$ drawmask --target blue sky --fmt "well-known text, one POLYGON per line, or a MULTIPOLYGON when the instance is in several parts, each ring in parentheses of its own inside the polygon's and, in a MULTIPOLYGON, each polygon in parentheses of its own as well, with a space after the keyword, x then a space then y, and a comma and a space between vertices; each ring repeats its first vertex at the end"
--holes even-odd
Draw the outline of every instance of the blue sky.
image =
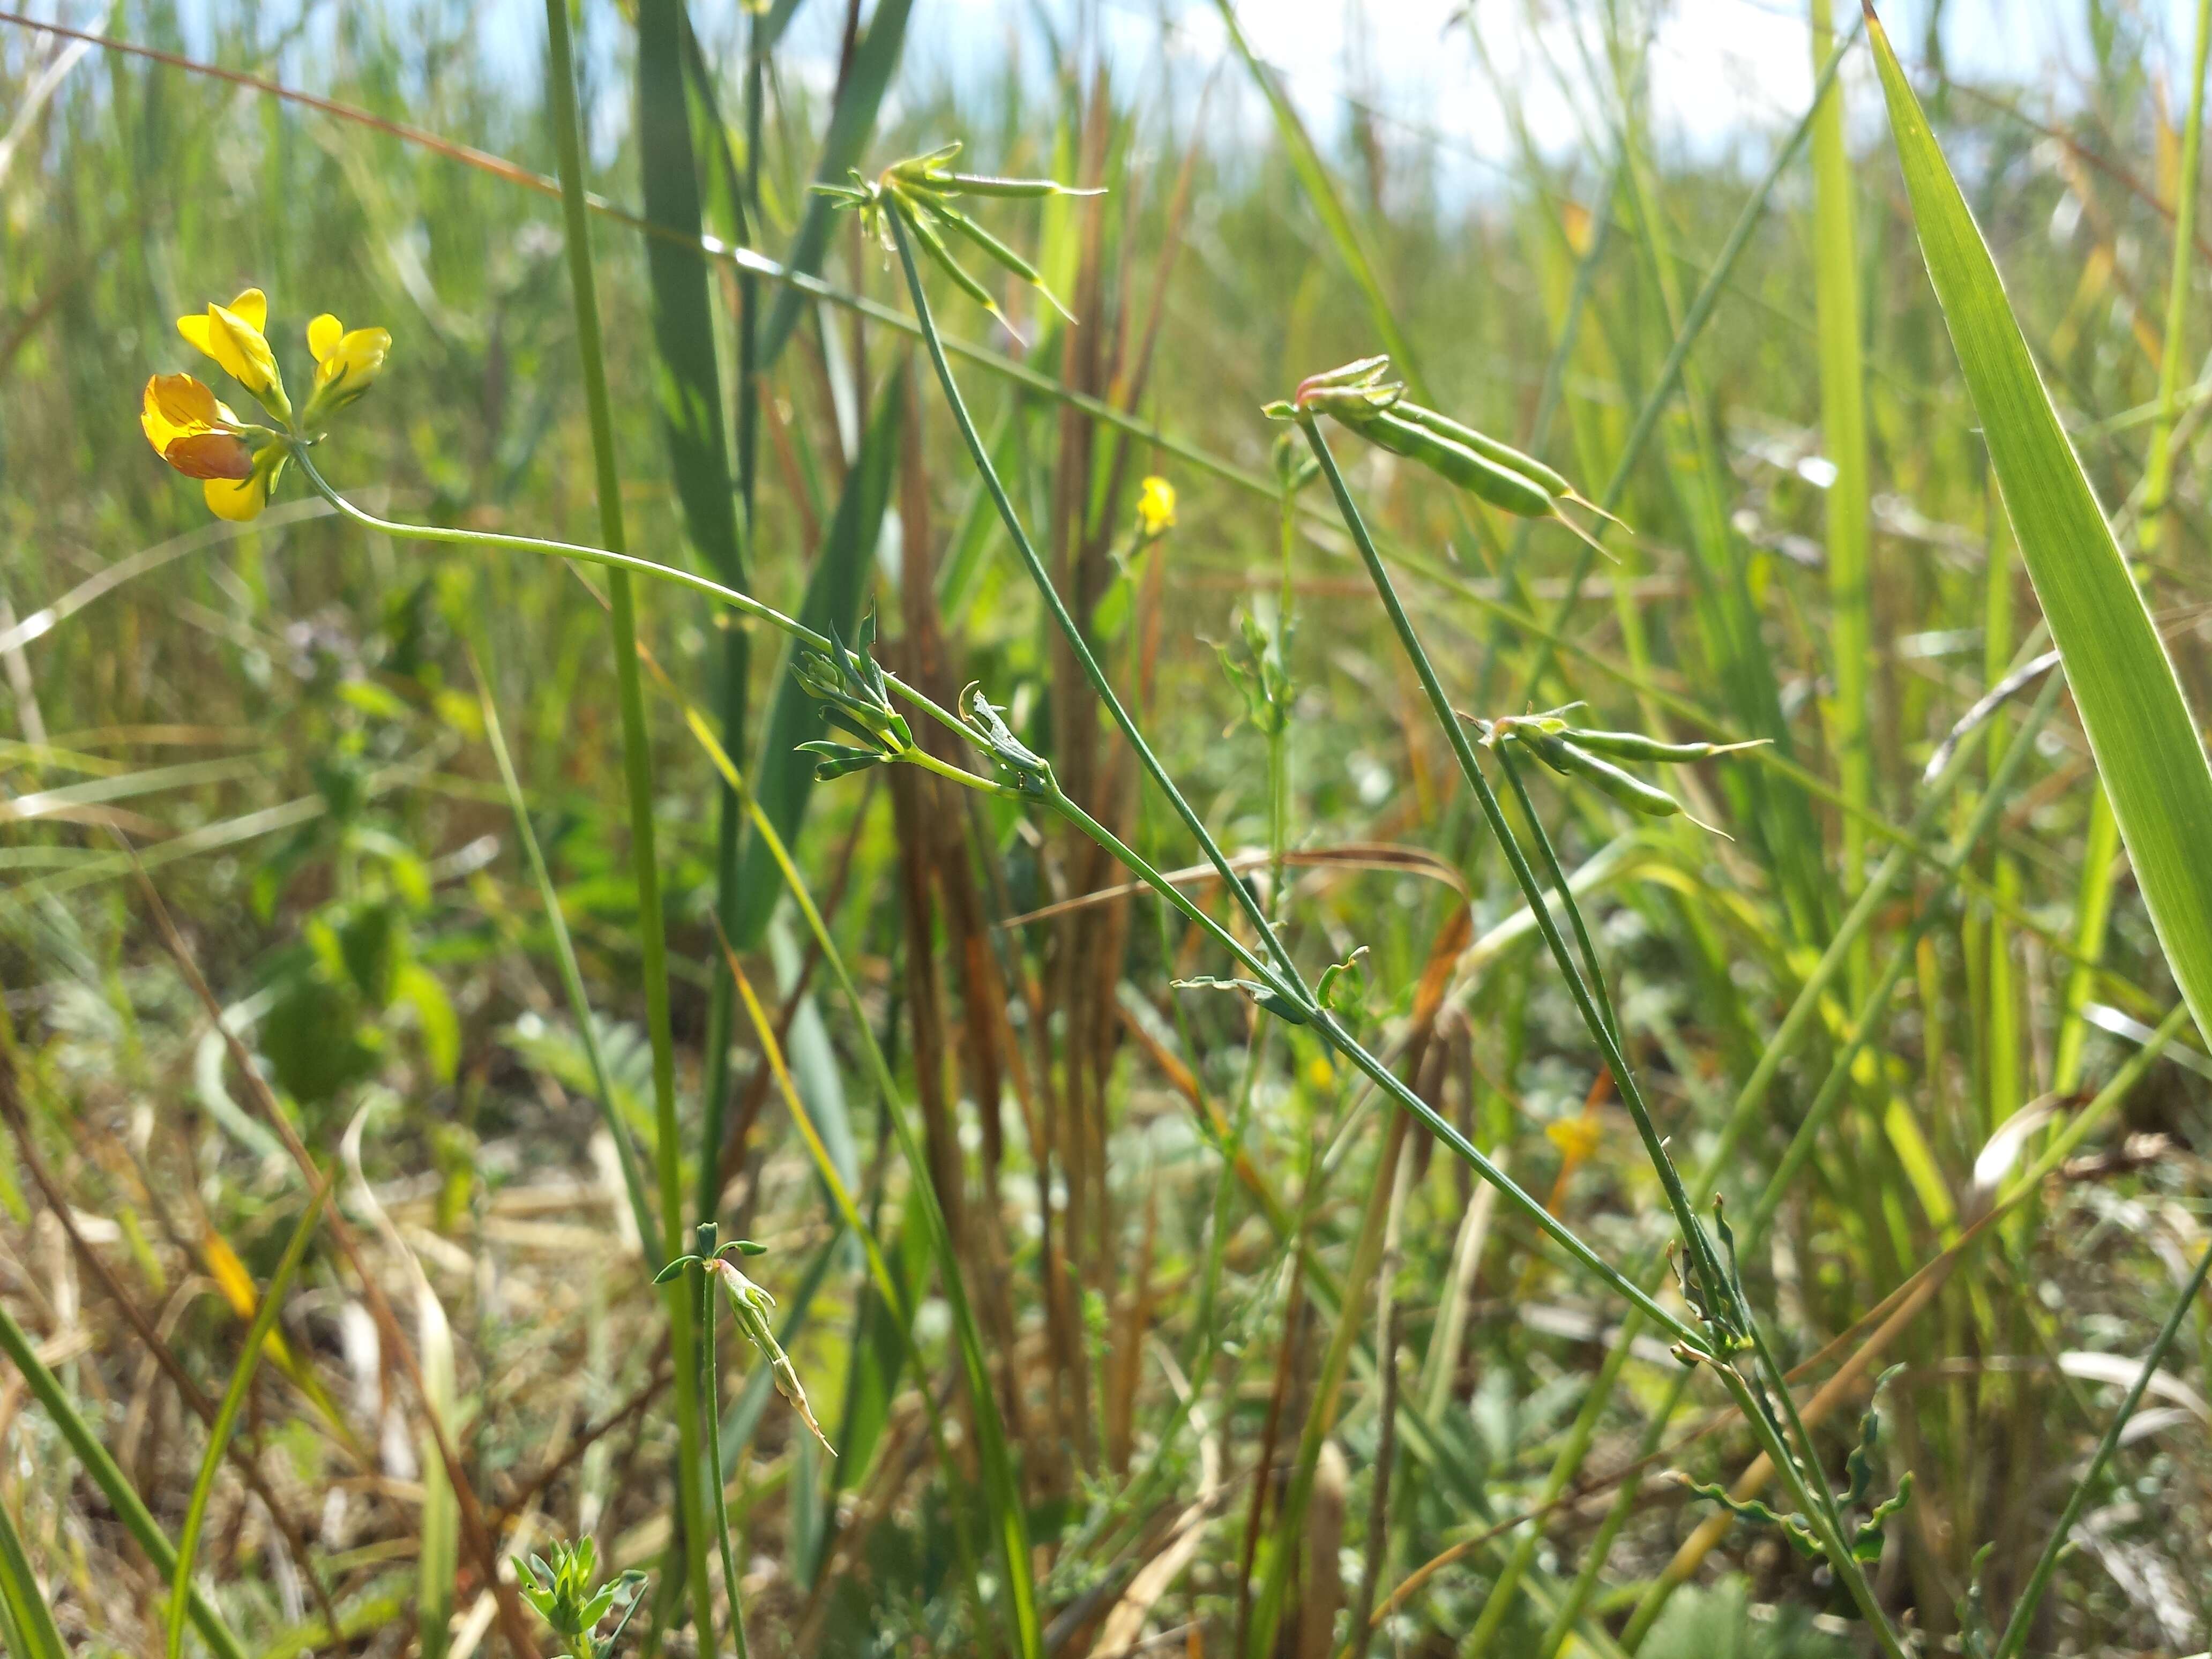
MULTIPOLYGON (((1351 88, 1386 114, 1385 139, 1431 148, 1444 191, 1477 193, 1513 155, 1511 139, 1457 15, 1468 0, 1241 0, 1239 14, 1257 52, 1276 67, 1318 133, 1343 131, 1342 95, 1351 88)), ((1754 155, 1804 107, 1813 76, 1802 0, 1673 0, 1653 45, 1651 82, 1656 124, 1668 140, 1711 155, 1742 143, 1754 155)), ((1087 15, 1126 78, 1164 74, 1186 100, 1228 51, 1213 0, 917 0, 909 31, 908 74, 932 83, 976 83, 1000 72, 1011 40, 1026 36, 1028 61, 1040 61, 1033 17, 1039 9, 1066 26, 1087 15)), ((2031 84, 2064 100, 2090 61, 2082 18, 2088 0, 1949 0, 1944 9, 1944 48, 1953 71, 1976 81, 2031 84)), ((1571 19, 1595 8, 1566 0, 1474 0, 1474 18, 1502 74, 1522 89, 1531 128, 1548 150, 1571 152, 1584 143, 1572 88, 1578 57, 1571 19)), ((538 75, 543 37, 542 0, 477 0, 474 19, 487 54, 518 78, 538 75)), ((807 0, 786 40, 789 71, 826 82, 834 67, 843 0, 807 0)), ((2161 44, 2153 60, 2171 65, 2185 58, 2196 8, 2187 0, 2132 0, 2132 9, 2161 44)), ((1888 0, 1884 13, 1900 49, 1917 51, 1930 0, 1888 0)), ((1863 52, 1845 74, 1855 117, 1879 125, 1879 98, 1863 52)), ((1265 117, 1255 100, 1242 94, 1218 102, 1212 117, 1263 134, 1265 117)), ((736 0, 692 0, 703 34, 726 34, 736 0)), ((98 0, 49 0, 52 13, 82 24, 105 13, 98 0)), ((615 10, 608 0, 587 0, 591 40, 611 40, 615 10)), ((185 20, 228 9, 230 0, 186 1, 185 20)), ((611 139, 628 112, 610 99, 600 137, 611 139)), ((1835 0, 1836 10, 1848 18, 1856 0, 1835 0)), ((266 19, 285 9, 264 1, 266 19)))

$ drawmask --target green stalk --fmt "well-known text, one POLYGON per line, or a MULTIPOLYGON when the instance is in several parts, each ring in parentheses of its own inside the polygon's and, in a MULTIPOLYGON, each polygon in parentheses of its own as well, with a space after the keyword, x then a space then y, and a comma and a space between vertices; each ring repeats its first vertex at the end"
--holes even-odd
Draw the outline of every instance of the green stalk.
MULTIPOLYGON (((173 1581, 179 1556, 126 1477, 82 1417, 50 1369, 40 1358, 28 1338, 4 1306, 0 1304, 0 1352, 16 1368, 117 1516, 164 1582, 173 1581)), ((186 1581, 188 1611, 195 1627, 218 1659, 246 1659, 246 1651, 209 1598, 186 1581)))
POLYGON ((656 1273, 664 1261, 630 1130, 619 1114, 573 943, 557 893, 529 817, 527 805, 483 666, 472 661, 479 690, 479 702, 486 733, 551 933, 557 970, 592 1074, 603 1123, 614 1145, 626 1194, 647 1267, 656 1273))
MULTIPOLYGON (((1737 1314, 1733 1292, 1647 1108, 1612 1029, 1577 967, 1535 878, 1479 764, 1467 734, 1407 613, 1316 421, 1306 416, 1299 422, 1401 642, 1496 841, 1503 849, 1534 920, 1626 1107, 1667 1194, 1709 1310, 1717 1314, 1737 1314)), ((1701 1335, 1692 1345, 1702 1350, 1711 1338, 1701 1335)))
POLYGON ((52 1611, 41 1590, 15 1521, 3 1504, 0 1504, 0 1644, 18 1659, 67 1659, 68 1653, 52 1611))
MULTIPOLYGON (((609 574, 611 624, 621 708, 633 871, 638 897, 641 951, 653 1081, 658 1170, 664 1260, 683 1253, 681 1158, 675 1097, 665 930, 655 848, 650 744, 641 681, 634 598, 628 570, 617 568, 609 574)), ((548 93, 562 194, 568 268, 593 455, 601 538, 609 552, 620 556, 625 547, 619 476, 599 318, 568 0, 547 0, 550 69, 548 93)), ((680 1280, 665 1291, 672 1330, 674 1403, 679 1437, 678 1511, 696 1631, 705 1645, 713 1627, 700 1466, 701 1442, 691 1309, 680 1280)))
POLYGON ((2175 413, 2184 368, 2189 292, 2205 109, 2208 54, 2212 52, 2212 0, 2198 0, 2191 94, 2174 210, 2173 244, 2160 362, 2157 412, 2154 420, 2140 514, 2139 545, 2146 556, 2156 552, 2163 539, 2172 473, 2172 445, 2175 413))
POLYGON ((1906 1651, 1875 1598, 1861 1566, 1833 1522, 1833 1499, 1817 1475, 1809 1481, 1790 1453, 1778 1425, 1773 1423, 1753 1386, 1731 1365, 1720 1365, 1717 1370, 1802 1514, 1805 1515, 1830 1565, 1850 1595, 1887 1659, 1907 1659, 1906 1651))
POLYGON ((326 1178, 314 1191, 290 1237, 246 1334, 242 1351, 209 1430, 208 1440, 193 1486, 178 1542, 174 1565, 169 1573, 170 1590, 164 1650, 167 1659, 181 1659, 194 1560, 214 1484, 238 1419, 246 1401, 265 1341, 276 1322, 283 1297, 314 1234, 331 1188, 326 1178))
MULTIPOLYGON (((695 1319, 700 1335, 701 1388, 706 1420, 712 1506, 732 1639, 738 1659, 750 1659, 725 1490, 720 1439, 720 1393, 719 1385, 714 1290, 703 1268, 695 1267, 685 1277, 694 1281, 695 1319)), ((717 1223, 708 1220, 698 1223, 695 1231, 695 1250, 703 1262, 715 1258, 718 1237, 717 1223)))
POLYGON ((888 215, 918 324, 946 400, 975 465, 994 503, 1024 566, 1092 687, 1155 784, 1195 838, 1230 891, 1246 911, 1290 987, 1304 988, 1296 968, 1270 927, 1263 908, 1232 870, 1227 860, 1179 791, 1113 689, 1079 626, 1066 607, 1018 518, 958 390, 932 315, 913 252, 910 232, 903 210, 894 203, 888 215))
MULTIPOLYGON (((1693 1185, 1693 1202, 1699 1208, 1710 1200, 1733 1165, 1735 1150, 1764 1103, 1769 1088, 1850 957, 1855 943, 1865 935, 1908 860, 1902 848, 1891 853, 1859 894, 1734 1100, 1711 1155, 1693 1185)), ((1591 1446, 1605 1405, 1641 1324, 1632 1314, 1602 1366, 1547 1480, 1543 1501, 1553 1499, 1576 1478, 1591 1446)), ((1638 1486, 1628 1484, 1589 1547, 1589 1554, 1537 1650, 1538 1659, 1552 1659, 1593 1590, 1607 1551, 1630 1513, 1638 1486)), ((1944 803, 1970 770, 1967 745, 1960 744, 1949 764, 1929 788, 1916 817, 1916 836, 1935 822, 1944 803)), ((1685 1390, 1686 1378, 1678 1381, 1649 1424, 1639 1457, 1654 1451, 1685 1390)), ((1625 1645, 1633 1648, 1673 1588, 1662 1583, 1648 1594, 1624 1636, 1625 1645)), ((1854 1030, 1868 1030, 1886 992, 1868 992, 1858 1000, 1854 1030)), ((2007 759, 2028 754, 2040 721, 2033 718, 2014 738, 2007 759)), ((1536 1540, 1532 1534, 1514 1558, 1523 1567, 1533 1558, 1536 1540)), ((1756 1251, 1764 1224, 1755 1221, 1746 1249, 1756 1251)), ((1832 1070, 1832 1078, 1849 1075, 1849 1056, 1832 1070)), ((1946 881, 1929 897, 1927 912, 1950 884, 1946 881)), ((1646 1283, 1656 1267, 1647 1263, 1638 1274, 1646 1283)), ((1951 860, 1954 876, 1963 865, 1963 857, 1951 860)), ((1832 1080, 1823 1092, 1842 1087, 1832 1080)))
MULTIPOLYGON (((947 401, 970 455, 1042 597, 1089 678, 1152 777, 1252 921, 1271 960, 1264 966, 1171 888, 1162 890, 1232 949, 1322 1036, 1402 1108, 1409 1111, 1504 1195, 1511 1206, 1583 1267, 1653 1318, 1675 1340, 1701 1350, 1707 1338, 1632 1283, 1481 1153, 1467 1137, 1318 1006, 1262 908, 1231 870, 1224 854, 1166 773, 1121 704, 1034 550, 959 393, 929 310, 903 223, 895 209, 889 216, 921 329, 947 401)), ((1048 803, 1139 874, 1151 871, 1140 858, 1057 791, 1048 803)), ((1483 783, 1480 793, 1495 814, 1496 802, 1483 783)), ((1551 926, 1539 900, 1538 914, 1551 926)))
POLYGON ((2209 1247, 2174 1303, 2166 1322, 2143 1361, 2142 1367, 2113 1417, 2081 1480, 2076 1483, 1999 1641, 1992 1659, 2017 1659, 2024 1647, 2033 1615, 2045 1593, 2084 1504, 2117 1449, 2123 1431, 2175 1340, 2188 1311, 2212 1272, 2212 1245, 2209 1247))
MULTIPOLYGON (((1871 616, 1869 458, 1857 253, 1853 211, 1854 179, 1845 144, 1844 98, 1832 87, 1818 100, 1811 142, 1815 195, 1814 237, 1816 318, 1820 371, 1823 448, 1836 473, 1826 495, 1826 560, 1832 599, 1832 737, 1842 792, 1847 803, 1863 810, 1871 805, 1870 702, 1871 616)), ((1841 896, 1848 902, 1864 884, 1865 838, 1859 817, 1848 811, 1840 819, 1841 896)), ((1832 0, 1810 0, 1813 63, 1821 64, 1834 51, 1832 0)), ((1848 981, 1855 997, 1863 989, 1871 962, 1867 942, 1854 946, 1848 981)))
POLYGON ((1592 996, 1616 1043, 1620 1041, 1620 1027, 1597 962, 1593 942, 1556 852, 1528 795, 1510 744, 1499 744, 1494 750, 1540 853, 1548 877, 1565 908, 1574 933, 1582 963, 1592 996))

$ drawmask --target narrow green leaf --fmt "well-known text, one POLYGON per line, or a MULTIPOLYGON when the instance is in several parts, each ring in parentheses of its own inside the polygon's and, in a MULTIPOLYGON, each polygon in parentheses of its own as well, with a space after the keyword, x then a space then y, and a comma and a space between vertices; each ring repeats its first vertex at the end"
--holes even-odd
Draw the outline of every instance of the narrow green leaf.
POLYGON ((9 1653, 18 1659, 64 1659, 67 1651, 50 1609, 41 1592, 17 1528, 4 1504, 0 1504, 0 1634, 9 1653))
MULTIPOLYGON (((30 1390, 53 1420, 86 1472, 165 1582, 174 1571, 178 1554, 131 1484, 76 1408, 53 1373, 38 1357, 26 1334, 3 1306, 0 1306, 0 1350, 23 1376, 30 1390)), ((245 1659, 245 1651, 212 1604, 196 1587, 187 1589, 190 1614, 196 1628, 220 1659, 245 1659)))
POLYGON ((327 1180, 311 1200, 295 1228, 278 1265, 265 1287, 245 1338, 242 1351, 210 1427, 168 1576, 171 1583, 165 1648, 167 1659, 179 1659, 191 1599, 191 1581, 198 1539, 216 1480, 238 1419, 245 1405, 264 1345, 276 1323, 285 1294, 314 1234, 331 1189, 327 1180))
POLYGON ((2141 890, 2169 963, 2200 1030, 2212 1030, 2212 772, 2174 669, 2039 375, 2008 301, 1996 268, 1887 39, 1869 4, 1869 29, 1922 249, 1970 390, 2016 538, 2057 647, 2141 890))

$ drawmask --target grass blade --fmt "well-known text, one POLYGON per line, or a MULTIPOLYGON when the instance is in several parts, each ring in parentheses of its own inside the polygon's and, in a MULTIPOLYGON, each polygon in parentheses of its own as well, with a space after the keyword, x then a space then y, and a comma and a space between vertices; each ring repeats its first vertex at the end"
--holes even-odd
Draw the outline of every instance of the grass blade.
MULTIPOLYGON (((665 1256, 682 1254, 685 1236, 665 929, 656 846, 650 736, 645 716, 634 598, 628 572, 617 569, 609 574, 611 624, 621 711, 623 761, 648 1033, 653 1051, 658 1185, 665 1256)), ((568 0, 548 0, 548 101, 553 115, 564 214, 566 251, 595 469, 595 489, 603 544, 616 554, 625 550, 625 531, 586 205, 580 115, 568 0)), ((678 1499, 696 1627, 703 1636, 712 1629, 695 1350, 690 1303, 680 1280, 665 1292, 672 1334, 674 1409, 679 1436, 678 1499)))
POLYGON ((52 1613, 41 1592, 15 1523, 3 1504, 0 1504, 0 1634, 9 1652, 23 1659, 64 1659, 67 1652, 52 1613))
POLYGON ((179 1538, 174 1563, 168 1573, 171 1586, 165 1640, 166 1659, 179 1659, 182 1651, 193 1562, 214 1484, 237 1419, 245 1405, 264 1348, 276 1324, 285 1294, 314 1234, 331 1189, 327 1180, 312 1195, 261 1297, 246 1335, 242 1351, 212 1424, 179 1538))
MULTIPOLYGON (((685 74, 687 16, 683 0, 643 0, 638 9, 637 119, 643 203, 646 217, 679 234, 646 240, 655 352, 654 386, 671 469, 688 537, 696 550, 726 586, 749 588, 747 562, 732 472, 707 266, 698 246, 703 230, 702 200, 685 74)), ((718 963, 714 971, 702 1103, 700 1212, 704 1216, 714 1207, 727 1070, 732 990, 718 963)), ((744 752, 750 636, 744 629, 722 630, 717 703, 723 741, 733 752, 744 752)), ((736 924, 741 808, 726 789, 718 799, 715 910, 726 928, 736 924)))
POLYGON ((2212 774, 2175 671, 2034 364, 1990 255, 1886 35, 1869 6, 1869 30, 1921 247, 1970 390, 2015 537, 2055 641, 2142 892, 2170 967, 2202 1031, 2212 1018, 2212 860, 2204 857, 2204 836, 2212 821, 2212 774))
MULTIPOLYGON (((878 109, 900 55, 912 0, 880 0, 866 27, 855 44, 831 116, 814 176, 821 183, 842 183, 860 159, 872 133, 878 109)), ((809 195, 798 233, 785 261, 786 269, 811 276, 817 275, 829 246, 834 207, 825 197, 809 195)), ((759 346, 759 366, 763 373, 772 368, 799 321, 807 297, 797 285, 785 285, 769 313, 759 346)))
MULTIPOLYGON (((58 1379, 38 1357, 29 1340, 3 1305, 0 1307, 0 1351, 21 1374, 126 1529, 165 1581, 173 1578, 179 1556, 124 1474, 74 1407, 58 1379)), ((220 1659, 246 1659, 245 1650, 208 1597, 186 1582, 187 1610, 196 1629, 220 1659)))

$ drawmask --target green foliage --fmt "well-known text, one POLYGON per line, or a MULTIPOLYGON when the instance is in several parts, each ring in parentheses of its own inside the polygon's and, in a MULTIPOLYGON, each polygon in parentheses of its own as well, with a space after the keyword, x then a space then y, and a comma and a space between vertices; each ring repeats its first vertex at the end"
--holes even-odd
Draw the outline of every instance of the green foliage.
POLYGON ((536 1553, 513 1559, 520 1592, 552 1631, 570 1659, 610 1659, 641 1601, 647 1574, 628 1569, 602 1582, 599 1581, 597 1546, 587 1534, 572 1542, 562 1539, 553 1545, 550 1561, 536 1553), (610 1616, 616 1621, 603 1635, 599 1628, 610 1616))

